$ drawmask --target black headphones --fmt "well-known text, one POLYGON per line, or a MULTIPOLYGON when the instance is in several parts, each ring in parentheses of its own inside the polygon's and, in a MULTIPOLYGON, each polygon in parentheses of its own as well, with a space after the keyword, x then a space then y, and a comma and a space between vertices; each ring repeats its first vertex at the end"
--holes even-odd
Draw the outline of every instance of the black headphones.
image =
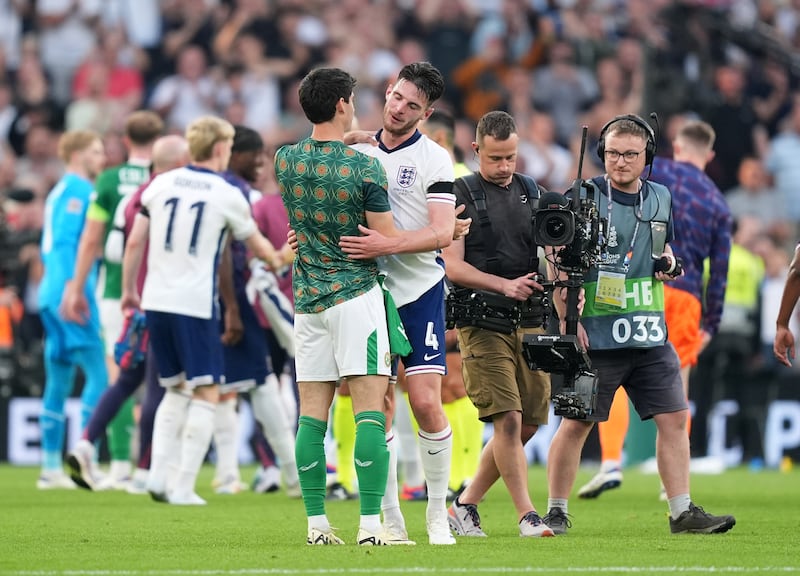
POLYGON ((601 161, 605 162, 605 136, 610 126, 619 121, 627 120, 632 122, 644 129, 647 135, 647 141, 645 151, 645 164, 651 166, 656 153, 656 140, 655 133, 651 125, 638 115, 634 114, 626 114, 617 116, 605 124, 601 129, 596 151, 601 161))

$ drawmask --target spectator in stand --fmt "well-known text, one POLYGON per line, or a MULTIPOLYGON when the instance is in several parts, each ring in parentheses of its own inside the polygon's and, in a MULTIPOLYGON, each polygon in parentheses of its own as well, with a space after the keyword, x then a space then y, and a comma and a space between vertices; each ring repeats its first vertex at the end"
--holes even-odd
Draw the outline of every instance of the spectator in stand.
MULTIPOLYGON (((10 131, 11 125, 17 115, 17 109, 14 102, 14 96, 12 86, 0 77, 0 140, 4 143, 2 148, 6 148, 10 131)), ((0 186, 3 184, 0 181, 0 186)))
POLYGON ((98 41, 98 50, 92 53, 79 67, 74 78, 72 88, 73 99, 85 98, 92 89, 90 80, 95 73, 98 64, 103 64, 107 72, 107 82, 101 95, 109 100, 122 110, 120 116, 125 117, 141 105, 144 93, 144 80, 140 69, 146 67, 146 57, 142 51, 128 43, 123 30, 118 27, 101 29, 98 41))
POLYGON ((244 109, 243 123, 262 133, 268 133, 277 126, 281 107, 280 76, 265 55, 266 46, 263 39, 253 32, 245 30, 238 35, 233 45, 234 55, 233 62, 228 68, 226 76, 227 82, 220 87, 217 98, 221 106, 225 107, 237 101, 242 102, 244 109))
POLYGON ((520 142, 518 151, 525 168, 525 173, 533 177, 540 185, 549 190, 563 190, 567 188, 575 174, 571 173, 573 162, 573 158, 569 151, 555 141, 555 125, 551 116, 535 110, 531 115, 525 140, 520 142))
POLYGON ((117 129, 120 122, 125 116, 124 109, 119 103, 108 96, 109 88, 109 69, 103 61, 94 61, 86 68, 86 86, 83 95, 72 101, 66 106, 66 130, 87 129, 94 130, 102 136, 113 129, 117 129))
POLYGON ((210 3, 205 0, 168 0, 161 3, 161 14, 162 38, 159 54, 153 59, 154 69, 151 73, 157 78, 161 76, 173 74, 178 71, 180 56, 188 46, 199 46, 205 57, 205 62, 213 62, 213 56, 212 47, 215 29, 214 20, 216 13, 210 7, 210 3))
POLYGON ((16 167, 17 180, 33 179, 41 181, 41 186, 36 188, 40 191, 48 191, 62 175, 64 166, 55 153, 57 143, 56 136, 52 130, 44 125, 39 124, 31 127, 26 134, 23 153, 17 160, 16 167))
POLYGON ((710 163, 707 171, 721 191, 725 191, 736 184, 736 170, 744 157, 757 155, 756 138, 758 120, 745 92, 746 72, 740 65, 726 64, 717 68, 714 73, 715 99, 703 116, 713 127, 717 135, 717 142, 714 160, 710 163))
POLYGON ((737 219, 746 216, 755 216, 762 222, 765 232, 780 239, 782 243, 790 240, 793 236, 792 227, 787 217, 787 210, 784 197, 770 186, 769 177, 761 160, 755 157, 745 157, 740 164, 738 172, 738 185, 728 190, 725 195, 726 200, 730 208, 732 216, 737 219))
POLYGON ((215 113, 215 100, 217 88, 207 72, 206 57, 201 47, 194 45, 185 46, 178 56, 177 73, 161 80, 155 87, 150 99, 150 106, 164 118, 168 130, 183 131, 189 123, 201 116, 215 113))
POLYGON ((765 167, 773 178, 778 193, 782 198, 786 209, 785 213, 795 226, 800 225, 800 191, 796 185, 800 179, 800 164, 796 161, 800 153, 800 94, 794 94, 791 112, 784 126, 784 130, 771 141, 765 160, 765 167))
POLYGON ((28 48, 16 77, 15 90, 17 114, 9 129, 9 142, 18 156, 22 154, 27 133, 32 126, 44 125, 56 130, 61 130, 63 126, 63 107, 54 100, 51 94, 50 85, 36 53, 32 51, 34 43, 28 42, 28 48))
POLYGON ((598 88, 596 79, 588 69, 576 67, 574 49, 570 42, 563 40, 558 40, 550 46, 547 64, 534 72, 534 83, 536 87, 534 102, 537 108, 551 115, 556 123, 557 142, 566 146, 577 132, 579 114, 591 102, 597 98, 598 88))
POLYGON ((35 4, 35 14, 41 46, 41 54, 42 62, 52 83, 51 96, 62 105, 66 104, 70 98, 73 76, 80 64, 95 47, 96 39, 94 29, 98 21, 103 3, 96 0, 38 0, 35 4))

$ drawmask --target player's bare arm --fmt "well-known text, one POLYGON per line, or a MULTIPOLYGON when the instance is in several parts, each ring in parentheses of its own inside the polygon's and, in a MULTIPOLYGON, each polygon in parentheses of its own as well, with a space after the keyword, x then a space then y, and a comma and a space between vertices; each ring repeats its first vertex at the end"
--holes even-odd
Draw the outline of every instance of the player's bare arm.
POLYGON ((392 221, 390 228, 383 223, 385 216, 381 216, 380 224, 375 220, 377 213, 367 213, 367 227, 359 226, 362 236, 342 236, 339 245, 346 254, 356 259, 369 259, 392 254, 426 252, 445 248, 453 241, 456 217, 455 210, 452 204, 440 202, 429 202, 429 225, 423 229, 397 231, 390 213, 386 213, 392 221))
POLYGON ((442 253, 445 263, 448 279, 457 285, 469 288, 494 292, 516 300, 523 301, 530 297, 536 291, 542 291, 543 287, 530 274, 512 279, 508 279, 479 270, 464 260, 465 249, 464 241, 460 239, 452 242, 442 253))
POLYGON ((138 274, 144 255, 149 234, 150 218, 143 213, 139 213, 136 217, 132 228, 127 240, 123 260, 121 308, 124 310, 140 308, 140 296, 137 289, 136 282, 138 274))
POLYGON ((106 228, 105 222, 88 218, 81 236, 73 278, 66 284, 60 312, 63 318, 69 321, 83 324, 89 319, 89 305, 84 293, 86 280, 96 260, 102 256, 102 244, 106 228))
POLYGON ((229 236, 223 251, 218 270, 219 293, 225 309, 224 318, 224 331, 221 337, 222 343, 229 346, 234 345, 240 341, 244 332, 244 327, 242 322, 234 285, 233 276, 233 263, 231 249, 231 240, 229 236))

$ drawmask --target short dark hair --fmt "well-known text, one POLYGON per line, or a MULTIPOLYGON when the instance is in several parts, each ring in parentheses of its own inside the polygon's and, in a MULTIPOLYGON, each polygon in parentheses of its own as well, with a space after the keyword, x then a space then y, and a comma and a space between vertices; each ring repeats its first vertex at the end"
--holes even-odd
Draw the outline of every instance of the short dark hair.
POLYGON ((299 88, 299 101, 308 120, 314 124, 318 124, 332 120, 336 112, 336 105, 340 99, 349 102, 356 84, 355 78, 347 72, 338 68, 318 68, 308 73, 302 81, 299 88))
POLYGON ((445 83, 442 74, 438 69, 428 62, 415 62, 403 66, 398 75, 398 80, 405 80, 414 84, 421 93, 426 95, 428 107, 440 98, 444 92, 445 83))
POLYGON ((513 134, 517 133, 516 123, 511 115, 504 111, 490 111, 482 116, 478 122, 476 130, 476 141, 480 143, 487 135, 502 141, 507 140, 513 134))
POLYGON ((234 125, 235 132, 231 149, 233 153, 240 152, 247 152, 257 150, 263 150, 264 146, 263 140, 260 134, 255 129, 240 125, 234 125))
POLYGON ((153 143, 164 132, 164 124, 162 119, 157 113, 147 110, 138 110, 131 113, 127 118, 125 124, 125 135, 136 145, 142 146, 153 143))

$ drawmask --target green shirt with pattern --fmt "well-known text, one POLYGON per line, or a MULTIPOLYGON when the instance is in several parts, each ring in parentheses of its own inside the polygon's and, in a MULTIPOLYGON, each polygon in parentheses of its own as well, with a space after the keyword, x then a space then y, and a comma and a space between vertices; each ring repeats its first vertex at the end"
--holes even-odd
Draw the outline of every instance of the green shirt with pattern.
POLYGON ((359 296, 370 290, 377 282, 378 269, 375 260, 358 260, 348 257, 338 245, 341 236, 359 236, 358 224, 366 225, 366 212, 389 212, 391 208, 388 200, 386 174, 379 161, 355 150, 338 141, 319 141, 307 138, 296 144, 282 147, 276 154, 275 161, 276 174, 291 226, 297 234, 298 251, 293 270, 293 285, 296 311, 302 313, 316 313, 359 296))
POLYGON ((150 177, 150 162, 132 161, 105 170, 97 178, 95 184, 95 193, 87 213, 87 219, 105 223, 103 262, 105 270, 103 293, 103 299, 121 299, 122 257, 124 249, 124 229, 125 221, 124 214, 127 201, 150 177))

